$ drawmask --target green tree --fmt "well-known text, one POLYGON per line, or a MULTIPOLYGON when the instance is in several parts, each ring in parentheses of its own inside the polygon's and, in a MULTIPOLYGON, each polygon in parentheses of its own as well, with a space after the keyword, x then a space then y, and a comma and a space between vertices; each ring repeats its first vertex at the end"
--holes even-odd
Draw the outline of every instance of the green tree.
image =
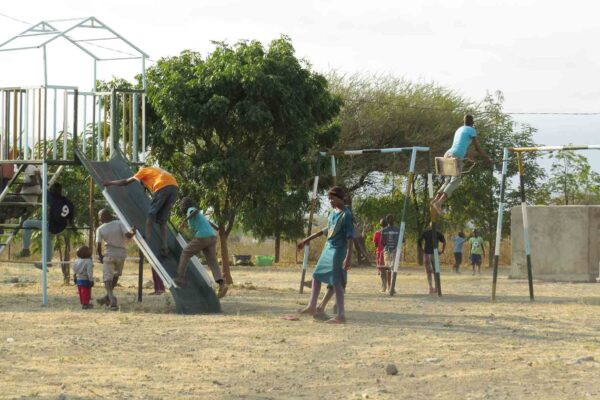
POLYGON ((151 130, 149 139, 152 155, 166 168, 174 172, 182 183, 182 192, 199 199, 203 206, 213 205, 215 219, 219 229, 224 274, 231 283, 227 239, 238 216, 244 216, 249 228, 257 227, 254 209, 260 205, 284 208, 286 204, 277 204, 283 188, 293 192, 296 185, 301 184, 304 191, 308 186, 306 178, 311 176, 307 155, 312 155, 317 146, 331 146, 336 139, 339 130, 334 120, 342 102, 329 92, 327 79, 312 71, 307 63, 296 58, 291 42, 286 36, 271 42, 267 48, 257 41, 242 41, 232 46, 221 42, 216 44, 216 49, 205 58, 192 51, 184 51, 179 56, 161 59, 148 72, 148 98, 161 123, 161 129, 151 130))
POLYGON ((547 188, 549 192, 556 196, 553 200, 558 203, 563 203, 564 205, 585 204, 598 204, 600 197, 600 174, 592 170, 587 158, 583 155, 571 150, 563 150, 549 156, 554 160, 551 167, 551 174, 547 183, 547 188))

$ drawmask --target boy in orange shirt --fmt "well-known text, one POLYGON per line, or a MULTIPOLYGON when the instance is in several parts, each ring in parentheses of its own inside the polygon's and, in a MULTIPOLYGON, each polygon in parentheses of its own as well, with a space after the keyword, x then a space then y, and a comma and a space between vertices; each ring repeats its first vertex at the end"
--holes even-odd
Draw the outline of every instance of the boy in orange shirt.
POLYGON ((141 183, 153 193, 152 199, 146 222, 145 236, 147 240, 151 240, 152 230, 154 223, 159 223, 162 242, 160 253, 163 257, 168 255, 167 235, 168 223, 171 210, 177 199, 178 191, 178 185, 175 177, 166 171, 156 167, 142 167, 134 176, 129 178, 111 181, 103 181, 105 187, 113 185, 120 186, 126 186, 136 181, 141 183))

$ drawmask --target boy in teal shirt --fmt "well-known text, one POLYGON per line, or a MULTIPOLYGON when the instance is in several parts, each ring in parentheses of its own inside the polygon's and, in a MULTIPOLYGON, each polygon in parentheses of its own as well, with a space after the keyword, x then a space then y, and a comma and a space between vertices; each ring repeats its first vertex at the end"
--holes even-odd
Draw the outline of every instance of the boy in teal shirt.
POLYGON ((482 256, 485 256, 484 242, 483 238, 479 234, 479 232, 476 228, 473 232, 473 236, 469 239, 470 251, 470 257, 472 265, 473 271, 473 275, 475 275, 475 265, 478 269, 478 274, 481 274, 482 256))
MULTIPOLYGON (((477 152, 485 159, 487 163, 491 165, 492 161, 481 147, 477 138, 477 131, 473 128, 474 120, 472 115, 465 115, 464 120, 464 125, 456 130, 452 146, 444 155, 445 158, 455 158, 459 160, 459 169, 462 169, 463 160, 467 157, 467 151, 470 144, 473 143, 477 152)), ((443 203, 451 196, 455 189, 459 186, 461 178, 459 170, 459 176, 446 176, 444 183, 440 188, 432 201, 432 205, 438 214, 443 214, 443 203)))
POLYGON ((189 197, 184 197, 181 202, 181 211, 187 216, 182 225, 186 222, 195 235, 182 251, 178 267, 178 275, 175 279, 176 283, 181 286, 185 286, 186 282, 185 277, 188 263, 191 257, 198 254, 202 251, 205 255, 206 261, 211 271, 216 282, 219 286, 217 294, 219 298, 225 297, 228 288, 223 279, 218 263, 216 254, 217 234, 210 221, 194 206, 194 202, 189 197))

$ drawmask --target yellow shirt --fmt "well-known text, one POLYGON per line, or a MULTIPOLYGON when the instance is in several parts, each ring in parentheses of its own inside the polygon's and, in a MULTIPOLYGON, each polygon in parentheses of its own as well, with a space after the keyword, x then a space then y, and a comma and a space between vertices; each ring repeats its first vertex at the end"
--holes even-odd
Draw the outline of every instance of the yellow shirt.
POLYGON ((176 179, 169 173, 157 167, 143 167, 132 177, 141 182, 144 186, 148 188, 154 193, 167 186, 178 186, 176 179))

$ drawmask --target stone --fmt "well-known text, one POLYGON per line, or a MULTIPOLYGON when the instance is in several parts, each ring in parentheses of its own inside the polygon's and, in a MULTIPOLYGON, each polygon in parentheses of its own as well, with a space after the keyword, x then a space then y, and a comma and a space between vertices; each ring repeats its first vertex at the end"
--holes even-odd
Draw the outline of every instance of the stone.
POLYGON ((396 375, 398 374, 398 370, 395 364, 391 363, 386 366, 386 374, 389 375, 396 375))
POLYGON ((590 362, 594 361, 594 357, 592 356, 583 356, 575 359, 568 363, 572 365, 581 364, 585 362, 590 362))

